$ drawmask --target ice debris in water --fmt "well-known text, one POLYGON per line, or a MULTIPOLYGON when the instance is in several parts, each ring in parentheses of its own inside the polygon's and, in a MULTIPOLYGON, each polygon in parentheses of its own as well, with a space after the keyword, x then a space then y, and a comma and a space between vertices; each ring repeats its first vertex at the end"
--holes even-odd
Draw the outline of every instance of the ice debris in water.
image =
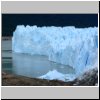
POLYGON ((56 80, 66 81, 70 81, 74 79, 74 77, 75 79, 74 74, 63 74, 57 71, 57 70, 54 70, 50 71, 46 74, 42 76, 38 77, 42 79, 56 80))

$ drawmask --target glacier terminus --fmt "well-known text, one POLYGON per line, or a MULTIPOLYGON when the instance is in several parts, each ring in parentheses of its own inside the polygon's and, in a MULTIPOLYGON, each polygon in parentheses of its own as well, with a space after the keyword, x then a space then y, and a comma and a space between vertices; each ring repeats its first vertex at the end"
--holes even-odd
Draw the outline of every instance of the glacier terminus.
POLYGON ((33 55, 43 55, 48 57, 48 60, 65 65, 68 65, 72 67, 76 70, 76 74, 78 75, 86 70, 90 69, 96 66, 97 66, 98 60, 98 27, 79 28, 77 28, 73 26, 60 27, 50 26, 37 27, 36 25, 32 26, 27 25, 27 26, 22 25, 18 25, 16 29, 13 33, 12 44, 12 48, 13 52, 19 53, 23 53, 33 55))

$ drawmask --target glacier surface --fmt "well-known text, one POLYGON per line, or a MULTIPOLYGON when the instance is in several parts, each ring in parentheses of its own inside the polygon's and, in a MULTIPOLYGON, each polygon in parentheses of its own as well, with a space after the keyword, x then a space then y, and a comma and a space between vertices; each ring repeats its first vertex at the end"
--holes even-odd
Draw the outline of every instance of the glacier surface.
MULTIPOLYGON (((44 55, 49 57, 47 58, 51 61, 62 64, 71 66, 72 67, 76 70, 77 73, 79 73, 83 72, 86 68, 90 68, 97 62, 98 58, 98 27, 80 28, 75 28, 74 26, 58 27, 53 26, 49 27, 45 27, 29 26, 27 24, 26 28, 24 25, 18 25, 16 29, 13 33, 12 44, 12 48, 13 52, 21 53, 25 53, 33 55, 44 55)), ((55 72, 54 70, 53 74, 55 72)))

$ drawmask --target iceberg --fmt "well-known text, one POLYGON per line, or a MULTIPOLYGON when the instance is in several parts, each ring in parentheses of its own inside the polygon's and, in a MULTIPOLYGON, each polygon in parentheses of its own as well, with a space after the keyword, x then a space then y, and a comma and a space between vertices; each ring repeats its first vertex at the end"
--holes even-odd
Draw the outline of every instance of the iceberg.
POLYGON ((54 70, 53 71, 49 71, 46 75, 40 76, 39 78, 44 79, 55 80, 53 79, 57 80, 55 79, 60 80, 66 81, 65 80, 65 75, 58 72, 59 71, 54 70))
POLYGON ((58 27, 53 26, 45 27, 47 26, 39 27, 35 26, 37 25, 31 26, 27 25, 27 26, 22 25, 18 25, 16 29, 13 33, 12 42, 12 48, 13 52, 20 53, 25 53, 33 55, 43 55, 48 57, 48 60, 65 65, 68 65, 72 67, 76 70, 77 73, 81 73, 82 72, 88 68, 88 69, 92 67, 98 59, 98 27, 79 28, 75 28, 74 26, 58 27))
POLYGON ((70 81, 71 81, 75 79, 75 75, 73 74, 65 74, 65 75, 61 73, 56 70, 51 70, 53 71, 50 71, 46 74, 42 76, 41 76, 37 78, 43 79, 56 80, 67 81, 65 82, 70 81))

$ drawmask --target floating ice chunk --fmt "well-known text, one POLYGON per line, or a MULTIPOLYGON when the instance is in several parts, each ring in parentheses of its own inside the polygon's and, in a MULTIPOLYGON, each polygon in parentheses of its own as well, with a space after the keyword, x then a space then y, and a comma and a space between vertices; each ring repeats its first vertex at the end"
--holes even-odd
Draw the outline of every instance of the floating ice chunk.
POLYGON ((74 79, 75 79, 75 75, 73 74, 63 74, 57 71, 57 70, 54 70, 50 71, 46 74, 42 76, 38 77, 42 79, 56 80, 66 81, 70 81, 74 79))
POLYGON ((47 74, 40 77, 39 78, 52 80, 56 79, 65 81, 65 77, 64 74, 62 74, 55 70, 51 71, 50 70, 47 74))

